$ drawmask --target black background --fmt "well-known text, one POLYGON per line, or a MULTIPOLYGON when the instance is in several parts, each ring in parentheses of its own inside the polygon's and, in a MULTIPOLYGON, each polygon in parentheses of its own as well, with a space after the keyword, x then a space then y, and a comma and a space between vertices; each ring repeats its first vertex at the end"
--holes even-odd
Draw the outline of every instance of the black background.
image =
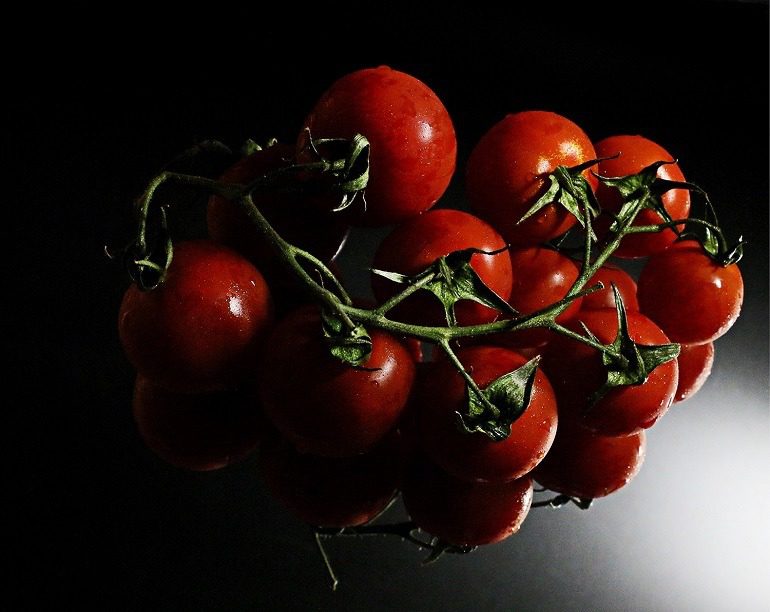
MULTIPOLYGON (((336 5, 313 15, 298 10, 279 16, 229 10, 226 4, 176 18, 151 12, 47 15, 46 28, 16 22, 24 43, 6 45, 6 167, 6 222, 4 343, 9 357, 6 431, 11 518, 7 523, 10 558, 22 577, 7 595, 34 609, 42 598, 87 609, 152 610, 629 609, 756 609, 770 596, 757 568, 767 567, 768 338, 768 10, 765 3, 624 3, 622 13, 608 6, 536 9, 442 8, 438 13, 372 6, 370 17, 336 5), (129 406, 133 375, 117 343, 116 312, 128 279, 101 249, 124 238, 132 200, 162 164, 199 139, 211 137, 236 145, 246 138, 293 140, 307 111, 332 80, 356 68, 387 64, 421 78, 440 96, 456 123, 460 169, 475 141, 507 112, 540 107, 569 116, 596 140, 615 133, 641 133, 662 144, 678 158, 687 177, 710 191, 728 235, 744 234, 750 245, 742 267, 747 293, 742 317, 729 336, 719 341, 714 375, 697 398, 675 408, 650 434, 647 464, 634 484, 583 514, 576 509, 533 512, 519 535, 492 548, 422 568, 420 553, 397 541, 334 542, 329 546, 343 585, 333 594, 306 529, 269 499, 256 479, 253 460, 214 474, 187 474, 164 465, 144 448, 133 427, 129 406)), ((361 232, 352 238, 342 265, 354 289, 365 290, 364 275, 354 276, 379 234, 361 232)), ((462 207, 462 173, 458 173, 445 201, 462 207)), ((191 232, 201 220, 194 217, 178 223, 191 232)))

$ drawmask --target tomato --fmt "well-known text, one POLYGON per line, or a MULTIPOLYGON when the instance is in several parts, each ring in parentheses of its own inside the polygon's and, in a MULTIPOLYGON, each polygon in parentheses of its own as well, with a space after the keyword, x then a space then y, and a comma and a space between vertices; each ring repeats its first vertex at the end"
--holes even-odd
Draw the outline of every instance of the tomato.
POLYGON ((198 471, 208 471, 222 468, 242 460, 255 450, 265 430, 264 417, 253 398, 242 392, 220 391, 196 394, 184 394, 167 391, 139 375, 135 384, 133 402, 133 415, 139 432, 146 445, 163 460, 177 467, 198 471))
POLYGON ((684 240, 674 244, 671 248, 649 259, 640 272, 638 294, 641 311, 655 321, 673 341, 689 344, 699 344, 713 341, 728 332, 739 316, 744 294, 743 279, 737 264, 722 266, 713 261, 703 250, 696 240, 684 240))
POLYGON ((402 496, 407 513, 420 529, 453 545, 460 546, 476 546, 498 542, 517 532, 529 512, 533 496, 532 479, 526 476, 504 483, 484 483, 463 481, 452 476, 425 460, 417 460, 407 473, 403 487, 402 496))
POLYGON ((300 453, 287 441, 276 434, 267 438, 259 447, 259 467, 262 478, 271 494, 295 515, 308 524, 326 527, 351 527, 369 522, 384 510, 396 494, 400 463, 397 442, 391 435, 366 454, 343 458, 321 457, 300 453))
POLYGON ((154 290, 143 292, 134 284, 124 294, 119 314, 119 336, 127 357, 139 373, 154 383, 175 391, 186 392, 209 390, 235 385, 253 370, 261 342, 272 324, 273 312, 271 294, 261 273, 248 261, 230 249, 206 240, 180 242, 175 246, 173 259, 164 282, 154 290))
MULTIPOLYGON (((594 405, 589 407, 591 395, 602 387, 607 378, 599 350, 560 334, 548 344, 544 357, 543 366, 554 388, 558 400, 560 421, 577 421, 597 433, 610 436, 631 435, 650 427, 667 411, 672 402, 678 381, 678 370, 676 360, 672 359, 655 368, 643 384, 613 388, 594 405)), ((565 327, 585 336, 581 323, 605 345, 614 341, 618 329, 616 309, 582 311, 577 318, 565 327)), ((658 345, 670 343, 668 337, 651 321, 641 313, 627 312, 628 332, 633 341, 642 345, 658 345)))
POLYGON ((611 264, 605 264, 592 276, 586 284, 586 289, 601 282, 605 288, 583 297, 581 310, 592 310, 604 308, 616 308, 612 284, 616 286, 627 311, 640 311, 637 296, 637 285, 634 279, 622 269, 611 264))
POLYGON ((433 206, 447 188, 455 168, 457 143, 451 118, 436 94, 423 83, 414 77, 385 66, 354 71, 339 79, 322 95, 305 122, 313 138, 351 138, 357 133, 364 134, 371 144, 369 181, 365 192, 367 209, 356 222, 364 225, 381 226, 396 223, 419 214, 433 206))
MULTIPOLYGON (((487 223, 466 212, 449 209, 434 209, 397 227, 383 240, 374 257, 373 268, 413 276, 424 270, 437 259, 452 252, 469 248, 475 248, 489 252, 497 251, 507 246, 502 237, 487 223)), ((494 255, 474 254, 469 262, 471 266, 486 285, 505 300, 509 297, 512 281, 511 262, 507 252, 503 251, 494 255)), ((436 297, 425 292, 420 292, 411 296, 395 309, 392 316, 401 320, 429 325, 447 325, 443 307, 436 297)), ((459 325, 468 325, 491 322, 501 315, 499 311, 465 299, 456 305, 455 311, 459 325)), ((372 287, 376 297, 381 303, 406 287, 376 275, 372 275, 372 287)))
MULTIPOLYGON (((466 189, 473 211, 491 224, 514 246, 532 246, 545 242, 564 233, 575 224, 576 218, 560 205, 550 204, 519 225, 517 223, 546 191, 550 185, 546 178, 558 166, 573 167, 596 157, 591 141, 581 128, 568 119, 553 112, 539 111, 526 111, 508 115, 496 124, 481 138, 470 155, 466 170, 466 189)), ((587 170, 582 174, 593 188, 596 184, 596 178, 587 170)))
MULTIPOLYGON (((658 161, 674 161, 673 156, 657 144, 641 136, 635 135, 621 135, 606 138, 595 144, 597 156, 602 157, 620 156, 601 161, 595 171, 601 176, 614 177, 636 174, 646 167, 658 161)), ((671 229, 667 229, 662 232, 631 235, 624 237, 620 246, 614 253, 615 256, 627 258, 643 257, 662 251, 673 243, 678 235, 671 229)), ((689 191, 682 189, 674 189, 664 194, 661 198, 665 209, 672 219, 682 219, 688 216, 690 208, 690 198, 689 191)), ((600 182, 596 190, 596 195, 602 209, 615 213, 619 212, 623 202, 619 192, 613 187, 606 186, 600 182)), ((678 164, 667 164, 660 167, 657 172, 658 178, 674 181, 686 181, 678 164)), ((653 225, 664 221, 655 210, 645 209, 640 212, 633 225, 653 225)), ((597 232, 605 233, 611 221, 610 215, 603 215, 597 223, 597 232)))
POLYGON ((680 402, 693 396, 703 385, 711 373, 715 355, 713 342, 709 342, 701 345, 681 345, 679 355, 677 359, 679 370, 679 381, 674 402, 680 402))
POLYGON ((553 491, 582 499, 592 499, 606 496, 629 483, 639 471, 644 461, 646 446, 646 437, 643 431, 624 437, 614 437, 598 435, 583 428, 561 424, 554 443, 545 459, 535 468, 532 475, 539 484, 553 491))
POLYGON ((316 308, 306 307, 292 312, 277 325, 267 342, 258 373, 258 385, 266 414, 280 432, 301 451, 324 456, 343 457, 365 452, 386 435, 395 425, 408 399, 415 373, 414 363, 407 349, 394 336, 376 329, 368 329, 373 343, 369 359, 357 368, 345 364, 331 355, 321 329, 320 317, 316 308))
MULTIPOLYGON (((482 433, 466 433, 459 430, 456 423, 456 412, 465 412, 467 393, 464 379, 449 360, 441 360, 431 364, 415 399, 423 449, 430 459, 453 476, 470 481, 505 482, 518 478, 529 472, 546 454, 556 433, 557 413, 555 397, 548 380, 541 370, 537 372, 529 405, 520 417, 512 423, 510 435, 503 441, 495 442, 482 433)), ((499 377, 524 365, 528 361, 518 353, 499 347, 477 346, 458 351, 457 356, 482 390, 499 377)))

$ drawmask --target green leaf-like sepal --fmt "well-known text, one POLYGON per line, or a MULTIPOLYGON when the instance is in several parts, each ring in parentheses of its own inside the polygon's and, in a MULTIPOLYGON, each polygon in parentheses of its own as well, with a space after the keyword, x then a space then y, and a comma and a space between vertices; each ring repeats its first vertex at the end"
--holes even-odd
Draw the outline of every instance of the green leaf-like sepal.
POLYGON ((647 379, 649 375, 656 367, 677 357, 681 347, 675 343, 660 345, 639 345, 630 338, 625 307, 617 287, 613 283, 612 287, 615 299, 618 321, 618 330, 615 340, 611 344, 605 345, 620 357, 604 352, 602 354, 602 360, 607 372, 607 381, 591 397, 589 410, 612 389, 617 387, 643 384, 647 379))
POLYGON ((469 388, 467 392, 467 414, 457 413, 458 426, 467 433, 481 432, 495 441, 502 441, 510 435, 511 425, 526 409, 529 404, 540 358, 539 356, 534 358, 519 368, 498 378, 481 391, 483 398, 469 388))
POLYGON ((365 328, 361 325, 357 325, 351 329, 345 325, 341 319, 334 314, 322 310, 322 327, 324 335, 329 345, 330 354, 343 362, 353 366, 359 366, 368 360, 372 349, 372 343, 371 338, 365 328))

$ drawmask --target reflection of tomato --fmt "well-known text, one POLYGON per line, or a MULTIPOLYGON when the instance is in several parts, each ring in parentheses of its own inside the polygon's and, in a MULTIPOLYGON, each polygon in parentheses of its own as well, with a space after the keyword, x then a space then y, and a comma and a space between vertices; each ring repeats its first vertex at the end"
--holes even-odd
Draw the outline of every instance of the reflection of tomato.
MULTIPOLYGON (((501 442, 495 442, 482 433, 464 433, 459 430, 456 423, 456 412, 466 412, 467 393, 465 381, 450 361, 443 359, 430 365, 414 399, 424 451, 435 463, 453 475, 471 481, 503 482, 517 478, 529 472, 546 454, 556 433, 557 415, 553 391, 546 377, 541 370, 537 372, 529 405, 518 419, 513 422, 509 436, 501 442)), ((500 377, 524 365, 527 361, 523 356, 504 348, 477 346, 458 351, 457 356, 482 390, 500 377)))
POLYGON ((365 191, 366 210, 358 221, 364 225, 379 226, 400 222, 423 212, 435 204, 447 187, 455 168, 457 143, 451 118, 434 92, 418 79, 385 66, 354 71, 337 80, 321 97, 305 122, 313 138, 351 138, 357 133, 364 134, 371 144, 369 181, 365 191))
MULTIPOLYGON (((652 426, 667 410, 672 402, 678 380, 677 360, 672 359, 655 368, 643 384, 618 387, 610 390, 594 405, 589 408, 590 396, 599 389, 608 378, 599 351, 573 339, 559 335, 547 345, 543 366, 553 385, 558 400, 560 421, 573 421, 577 419, 584 425, 600 434, 609 435, 629 435, 652 426)), ((582 311, 574 321, 566 326, 573 331, 585 335, 581 322, 605 345, 614 341, 618 328, 616 309, 582 311)), ((670 343, 667 336, 651 321, 641 313, 627 312, 629 334, 632 340, 642 345, 658 345, 670 343)))
POLYGON ((611 437, 594 434, 580 427, 565 425, 561 425, 554 444, 543 462, 536 467, 532 475, 539 484, 555 492, 585 499, 591 499, 605 496, 624 486, 638 473, 644 460, 646 444, 644 431, 624 437, 611 437))
POLYGON ((742 304, 744 290, 742 276, 737 264, 722 266, 713 261, 703 250, 696 240, 682 240, 665 251, 649 259, 640 273, 638 293, 640 309, 660 326, 673 341, 690 344, 699 344, 713 341, 728 331, 738 318, 742 304))
POLYGON ((605 288, 583 297, 581 310, 590 310, 604 308, 616 308, 612 284, 616 286, 627 311, 639 311, 639 306, 637 296, 637 285, 633 278, 622 269, 610 264, 605 264, 593 275, 586 284, 586 288, 601 282, 605 288))
MULTIPOLYGON (((514 246, 531 246, 545 242, 562 234, 575 224, 576 218, 561 205, 550 204, 522 223, 516 224, 548 189, 547 177, 558 166, 574 167, 596 157, 592 143, 582 129, 568 119, 555 113, 542 111, 526 111, 508 115, 492 127, 480 140, 470 155, 466 171, 466 189, 473 211, 494 226, 514 246)), ((593 188, 596 184, 596 180, 588 169, 582 174, 593 188)))
POLYGON ((124 294, 119 315, 119 332, 121 342, 129 360, 139 373, 155 383, 176 391, 185 392, 208 390, 234 385, 253 372, 261 342, 272 322, 272 299, 267 284, 259 271, 236 252, 207 240, 176 243, 173 258, 164 283, 150 291, 142 291, 134 284, 124 294))
POLYGON ((268 489, 279 501, 302 520, 314 526, 341 527, 361 525, 373 519, 385 508, 396 492, 400 463, 397 439, 391 435, 367 454, 344 458, 320 457, 299 453, 285 440, 275 434, 260 445, 259 456, 260 471, 268 489))
POLYGON ((136 380, 133 402, 133 414, 140 434, 148 447, 160 457, 174 466, 197 471, 207 471, 222 468, 242 460, 256 448, 265 426, 263 417, 254 398, 234 391, 224 391, 196 394, 184 394, 167 391, 157 386, 140 376, 136 380))
MULTIPOLYGON (((673 161, 673 157, 664 148, 641 136, 635 135, 610 136, 595 144, 598 157, 610 157, 599 163, 596 171, 600 176, 615 177, 636 174, 646 167, 658 161, 673 161)), ((662 232, 630 235, 624 237, 619 248, 614 252, 614 256, 630 258, 647 256, 667 248, 676 238, 676 233, 671 229, 667 229, 662 232)), ((688 216, 690 208, 689 190, 675 189, 667 192, 661 198, 665 209, 672 219, 682 219, 688 216)), ((615 213, 619 212, 623 202, 621 196, 615 188, 606 186, 600 182, 596 190, 597 198, 602 208, 615 213)), ((665 164, 657 170, 657 177, 673 181, 685 181, 684 175, 677 164, 665 164)), ((651 225, 664 222, 655 210, 645 209, 640 212, 633 225, 651 225)), ((610 215, 603 215, 597 223, 597 231, 605 232, 611 221, 610 215)))
POLYGON ((699 345, 681 345, 679 355, 677 359, 679 368, 679 381, 674 401, 680 402, 691 397, 701 388, 708 378, 711 372, 714 360, 714 344, 711 342, 699 345))
POLYGON ((532 480, 527 476, 504 483, 473 483, 457 479, 424 460, 418 459, 407 473, 402 492, 405 507, 410 517, 422 530, 451 544, 473 546, 498 542, 517 532, 526 517, 531 506, 533 494, 532 480))
POLYGON ((326 456, 341 457, 354 455, 368 450, 394 427, 407 401, 414 377, 415 365, 407 349, 394 337, 377 329, 368 330, 372 340, 371 356, 359 367, 351 367, 329 354, 329 345, 323 336, 319 313, 315 307, 306 307, 292 312, 278 324, 267 341, 259 369, 258 384, 266 414, 273 423, 300 451, 326 456))
MULTIPOLYGON (((383 241, 375 254, 373 268, 413 276, 429 267, 435 260, 452 252, 470 248, 475 248, 489 252, 498 251, 506 246, 501 236, 485 222, 466 212, 449 209, 435 209, 408 221, 395 228, 383 241)), ((494 255, 475 254, 471 257, 470 265, 486 285, 505 300, 509 297, 512 282, 511 263, 507 252, 503 251, 494 255)), ((394 318, 422 324, 445 325, 446 321, 443 308, 437 298, 423 291, 408 298, 394 310, 394 318)), ((472 301, 464 300, 457 303, 455 311, 459 325, 468 325, 492 322, 500 315, 498 311, 472 301)), ((372 280, 374 294, 382 302, 406 287, 374 274, 372 280)))

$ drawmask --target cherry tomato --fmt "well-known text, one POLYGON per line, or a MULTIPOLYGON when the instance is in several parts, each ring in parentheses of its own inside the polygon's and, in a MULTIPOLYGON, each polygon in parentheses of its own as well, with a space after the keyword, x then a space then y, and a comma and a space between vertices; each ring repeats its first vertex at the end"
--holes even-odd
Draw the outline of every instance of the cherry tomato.
MULTIPOLYGON (((597 157, 619 156, 601 161, 595 171, 601 176, 615 177, 635 174, 656 161, 674 161, 673 156, 657 144, 641 136, 635 135, 621 135, 606 138, 595 144, 597 157)), ((624 237, 620 246, 614 253, 615 256, 627 258, 643 257, 662 251, 672 244, 678 235, 671 229, 667 229, 662 232, 631 235, 624 237)), ((689 190, 675 189, 665 193, 661 198, 665 209, 672 219, 682 219, 688 216, 690 208, 689 190)), ((616 188, 606 186, 600 182, 596 190, 596 196, 602 208, 610 212, 618 213, 622 205, 622 199, 616 188)), ((678 164, 667 164, 658 169, 657 174, 658 178, 684 182, 685 178, 678 164)), ((633 225, 651 225, 663 222, 661 217, 655 210, 645 209, 640 212, 633 225)), ((604 234, 611 221, 611 217, 603 215, 597 223, 597 231, 604 234)))
MULTIPOLYGON (((434 209, 397 227, 383 240, 374 257, 373 268, 413 276, 425 269, 437 259, 452 252, 469 248, 475 248, 489 252, 498 251, 506 246, 502 237, 487 223, 466 212, 449 209, 434 209)), ((486 285, 505 300, 509 297, 512 281, 511 262, 507 252, 503 251, 494 255, 474 254, 470 262, 471 266, 486 285)), ((429 325, 446 325, 443 307, 437 298, 423 291, 408 297, 393 313, 394 317, 407 321, 429 325)), ((456 305, 455 311, 459 325, 470 325, 494 321, 501 314, 497 310, 465 299, 456 305)), ((407 287, 373 274, 372 285, 375 296, 381 302, 407 287)))
POLYGON ((253 370, 261 342, 272 323, 273 314, 271 294, 261 273, 248 261, 230 249, 205 240, 178 243, 174 249, 174 256, 165 281, 154 290, 143 292, 134 284, 124 294, 119 314, 119 331, 121 342, 129 360, 140 374, 157 384, 172 390, 183 392, 210 390, 235 385, 253 370))
POLYGON ((713 342, 699 345, 681 345, 679 355, 677 359, 679 370, 679 381, 675 396, 674 402, 680 402, 693 396, 703 385, 711 373, 715 355, 713 342))
MULTIPOLYGON (((520 417, 512 423, 510 435, 504 441, 494 442, 484 434, 460 432, 456 423, 456 413, 465 411, 467 393, 464 379, 448 359, 432 363, 415 399, 423 448, 430 459, 452 475, 470 481, 505 482, 518 478, 529 472, 546 454, 556 433, 557 413, 555 397, 548 380, 541 370, 537 372, 529 405, 520 417)), ((518 353, 499 347, 477 346, 458 351, 457 356, 482 390, 499 377, 524 365, 528 361, 518 353)))
POLYGON ((328 345, 322 334, 320 317, 316 308, 308 307, 292 312, 278 324, 269 338, 261 362, 258 384, 266 414, 276 427, 298 450, 323 456, 344 457, 365 452, 386 435, 395 425, 408 399, 414 377, 415 367, 409 352, 398 340, 389 334, 375 329, 368 330, 372 340, 372 352, 367 361, 357 368, 345 364, 330 354, 328 345))
MULTIPOLYGON (((573 167, 596 157, 591 141, 581 128, 568 119, 555 113, 543 111, 526 111, 508 115, 490 129, 481 139, 471 153, 466 170, 466 189, 473 211, 491 224, 514 246, 532 246, 545 242, 564 233, 575 224, 576 218, 560 205, 550 204, 522 223, 517 224, 550 185, 546 178, 558 166, 573 167)), ((593 188, 596 184, 596 178, 587 170, 582 174, 593 188)))
POLYGON ((622 269, 611 264, 604 264, 587 282, 586 287, 592 286, 600 282, 604 285, 604 289, 585 296, 581 305, 581 310, 592 310, 604 308, 615 308, 615 302, 612 284, 617 287, 627 311, 640 311, 637 296, 637 285, 633 278, 622 269))
POLYGON ((727 332, 738 318, 743 300, 743 279, 737 264, 722 266, 713 261, 695 240, 684 240, 676 243, 670 248, 648 260, 640 273, 638 294, 641 311, 655 321, 673 341, 689 344, 699 344, 713 341, 727 332))
POLYGON ((645 433, 641 431, 635 434, 623 437, 612 437, 595 434, 583 428, 561 424, 554 443, 545 459, 535 468, 532 475, 539 484, 553 491, 582 499, 592 499, 606 496, 629 483, 639 471, 644 461, 646 445, 645 433))
POLYGON ((208 471, 222 468, 242 460, 255 450, 265 429, 264 417, 253 398, 242 392, 220 391, 196 394, 184 394, 168 391, 139 376, 135 384, 133 402, 133 415, 140 434, 145 443, 154 453, 167 462, 177 467, 198 471, 208 471))
MULTIPOLYGON (((678 381, 678 370, 676 360, 672 359, 655 368, 643 384, 613 388, 593 406, 589 405, 592 394, 601 388, 607 377, 599 351, 576 340, 560 335, 551 341, 546 348, 543 364, 556 393, 561 421, 577 421, 599 434, 614 436, 632 435, 652 426, 668 409, 672 402, 678 381)), ((614 342, 618 328, 616 310, 608 309, 582 311, 577 318, 566 326, 573 331, 585 335, 581 322, 604 345, 614 342)), ((670 343, 668 337, 651 321, 641 313, 627 312, 627 318, 629 333, 633 341, 642 345, 658 345, 670 343)))
POLYGON ((385 66, 354 71, 336 81, 321 97, 304 123, 313 138, 351 138, 357 133, 364 134, 371 144, 369 181, 366 190, 366 211, 357 221, 363 225, 378 226, 396 223, 419 214, 433 206, 447 188, 455 168, 457 143, 451 118, 436 94, 423 83, 412 76, 385 66))
POLYGON ((275 433, 260 445, 259 454, 260 473, 269 491, 286 507, 303 521, 314 526, 335 527, 351 527, 369 522, 385 509, 396 493, 400 464, 397 442, 391 435, 366 454, 343 458, 321 457, 300 453, 287 441, 275 433))
POLYGON ((532 479, 526 476, 504 483, 484 483, 463 481, 452 476, 425 460, 417 460, 407 474, 403 487, 402 496, 407 513, 419 528, 434 536, 456 546, 475 546, 498 542, 517 532, 527 515, 531 506, 533 494, 532 479))

